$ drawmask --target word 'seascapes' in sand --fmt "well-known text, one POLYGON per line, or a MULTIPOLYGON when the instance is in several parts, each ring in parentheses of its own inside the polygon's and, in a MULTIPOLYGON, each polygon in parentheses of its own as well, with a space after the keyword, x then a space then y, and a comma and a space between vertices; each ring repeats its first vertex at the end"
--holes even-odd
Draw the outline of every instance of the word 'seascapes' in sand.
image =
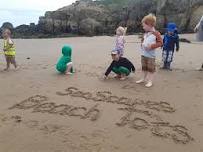
POLYGON ((115 104, 127 106, 137 106, 141 105, 148 109, 170 113, 176 112, 175 111, 175 110, 169 103, 165 102, 157 102, 148 100, 144 100, 137 98, 133 99, 125 97, 119 97, 114 95, 113 96, 111 92, 107 91, 100 91, 95 93, 95 95, 90 92, 87 92, 81 91, 77 88, 73 87, 66 88, 64 92, 56 92, 57 95, 64 96, 70 96, 74 97, 83 98, 87 100, 89 100, 97 102, 102 102, 115 104))

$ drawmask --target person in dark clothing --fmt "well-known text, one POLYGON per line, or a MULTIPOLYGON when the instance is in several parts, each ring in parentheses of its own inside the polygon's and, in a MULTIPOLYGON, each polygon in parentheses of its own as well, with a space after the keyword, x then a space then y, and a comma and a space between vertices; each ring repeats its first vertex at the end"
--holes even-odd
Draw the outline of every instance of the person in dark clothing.
POLYGON ((121 80, 125 80, 128 75, 130 75, 131 72, 135 72, 135 68, 133 64, 126 58, 122 57, 120 57, 117 51, 113 51, 111 54, 113 60, 111 64, 106 71, 104 77, 104 79, 107 79, 109 74, 110 74, 112 70, 115 74, 116 72, 116 74, 115 78, 119 78, 121 80))
POLYGON ((179 51, 179 38, 176 26, 174 23, 169 23, 167 28, 167 32, 164 36, 163 42, 163 46, 162 57, 164 64, 162 68, 163 69, 171 70, 171 64, 173 60, 174 53, 175 47, 177 52, 179 51))

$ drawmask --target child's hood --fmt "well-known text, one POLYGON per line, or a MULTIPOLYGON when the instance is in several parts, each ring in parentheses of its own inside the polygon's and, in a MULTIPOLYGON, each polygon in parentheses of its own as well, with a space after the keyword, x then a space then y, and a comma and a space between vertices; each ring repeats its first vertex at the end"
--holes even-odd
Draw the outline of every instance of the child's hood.
POLYGON ((72 55, 72 48, 69 46, 64 46, 62 49, 62 54, 65 56, 71 57, 72 55))

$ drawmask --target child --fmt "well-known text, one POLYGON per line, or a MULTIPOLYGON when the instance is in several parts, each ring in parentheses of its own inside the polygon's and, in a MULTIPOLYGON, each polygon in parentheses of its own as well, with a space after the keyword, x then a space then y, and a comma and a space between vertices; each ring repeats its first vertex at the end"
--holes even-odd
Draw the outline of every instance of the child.
POLYGON ((177 32, 177 28, 175 23, 169 23, 167 26, 167 33, 164 35, 163 44, 164 42, 163 46, 162 57, 164 65, 163 65, 162 69, 172 70, 171 68, 171 64, 173 60, 173 56, 175 48, 176 45, 176 50, 178 53, 179 49, 179 37, 177 32))
POLYGON ((112 51, 111 55, 113 60, 111 64, 107 70, 105 74, 104 79, 108 78, 108 76, 112 70, 115 74, 116 72, 116 77, 114 78, 119 78, 121 80, 125 80, 128 75, 132 72, 135 72, 135 68, 133 64, 126 58, 122 57, 120 57, 120 55, 118 51, 112 51))
POLYGON ((124 37, 125 33, 126 35, 127 28, 124 28, 120 26, 120 28, 119 26, 116 30, 116 43, 115 47, 113 51, 117 51, 121 57, 122 56, 124 55, 124 51, 125 43, 126 43, 124 37))
POLYGON ((152 14, 148 14, 150 15, 145 16, 142 21, 142 25, 145 32, 144 36, 142 40, 141 47, 141 53, 142 51, 141 60, 143 77, 138 81, 136 81, 137 84, 141 83, 146 82, 146 87, 151 87, 153 84, 153 80, 154 74, 156 70, 155 59, 156 57, 155 50, 163 45, 163 43, 161 35, 158 31, 155 30, 156 21, 156 17, 152 14))
POLYGON ((69 75, 73 74, 73 66, 71 57, 72 55, 72 48, 69 46, 63 46, 62 51, 63 56, 61 57, 56 66, 56 69, 61 73, 69 75))
POLYGON ((6 63, 7 61, 7 67, 3 70, 8 71, 10 67, 10 64, 13 64, 16 70, 17 68, 17 66, 15 58, 15 53, 16 55, 14 43, 11 39, 11 31, 9 29, 5 29, 3 32, 3 36, 4 42, 3 50, 5 55, 6 63))

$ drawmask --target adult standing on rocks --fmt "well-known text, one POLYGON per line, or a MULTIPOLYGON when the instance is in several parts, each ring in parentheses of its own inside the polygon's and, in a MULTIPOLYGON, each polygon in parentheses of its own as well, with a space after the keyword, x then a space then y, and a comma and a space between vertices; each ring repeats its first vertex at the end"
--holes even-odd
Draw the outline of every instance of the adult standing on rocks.
MULTIPOLYGON (((196 37, 197 41, 202 41, 203 43, 203 16, 202 16, 199 22, 196 26, 194 30, 196 33, 197 31, 196 37)), ((202 65, 200 69, 198 70, 203 71, 203 62, 202 65)))

